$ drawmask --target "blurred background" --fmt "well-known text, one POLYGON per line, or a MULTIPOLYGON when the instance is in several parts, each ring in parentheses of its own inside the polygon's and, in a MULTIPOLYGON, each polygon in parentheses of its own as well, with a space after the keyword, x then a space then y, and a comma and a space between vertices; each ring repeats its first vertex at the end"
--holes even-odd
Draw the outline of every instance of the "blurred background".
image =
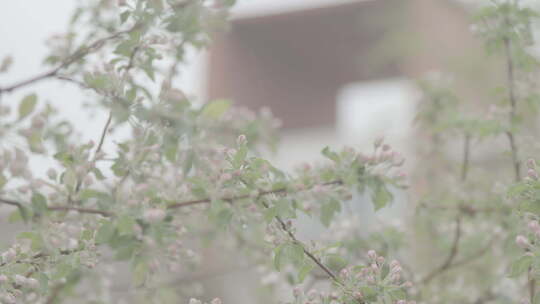
MULTIPOLYGON (((233 11, 228 30, 215 36, 211 47, 202 53, 191 50, 177 86, 200 102, 218 98, 231 99, 235 104, 259 111, 268 109, 282 121, 281 139, 277 154, 268 155, 281 169, 289 170, 305 162, 318 161, 321 149, 326 146, 338 148, 348 145, 368 152, 376 138, 382 137, 407 158, 407 171, 414 172, 418 142, 412 138, 421 138, 422 130, 415 129, 413 123, 419 97, 415 83, 419 77, 452 74, 456 94, 473 103, 489 98, 488 88, 501 77, 495 62, 485 57, 482 45, 472 34, 470 28, 470 11, 479 1, 437 0, 241 0, 233 11)), ((27 0, 23 1, 0 1, 0 59, 9 54, 16 60, 10 73, 0 75, 0 84, 9 83, 43 71, 42 62, 47 53, 46 41, 53 35, 63 32, 75 6, 75 0, 58 0, 52 1, 27 0)), ((88 97, 76 86, 52 80, 39 83, 28 90, 18 91, 5 99, 18 100, 30 91, 35 91, 61 109, 63 116, 81 126, 85 140, 97 138, 107 117, 107 113, 93 112, 90 118, 82 105, 88 97)), ((214 274, 204 281, 212 294, 222 296, 224 303, 264 303, 255 299, 255 292, 262 283, 252 269, 239 269, 227 264, 230 260, 210 250, 206 255, 208 273, 214 274), (231 295, 230 290, 241 291, 231 295)), ((376 217, 382 220, 396 218, 406 209, 407 198, 405 194, 396 192, 396 202, 376 217)), ((321 230, 307 219, 299 219, 299 229, 301 238, 317 238, 321 230)), ((355 210, 368 228, 373 222, 371 204, 354 203, 355 210)), ((10 241, 12 232, 1 228, 3 245, 10 241)), ((48 169, 48 162, 37 160, 34 164, 37 171, 48 169)), ((363 201, 362 196, 353 201, 363 201)))

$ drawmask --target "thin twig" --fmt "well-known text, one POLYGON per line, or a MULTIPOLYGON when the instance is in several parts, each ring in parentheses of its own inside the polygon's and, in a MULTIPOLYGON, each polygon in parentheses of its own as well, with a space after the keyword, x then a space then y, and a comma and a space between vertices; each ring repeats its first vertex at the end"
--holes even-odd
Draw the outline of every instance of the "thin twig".
POLYGON ((98 145, 96 148, 94 155, 94 160, 97 159, 98 155, 101 151, 104 143, 105 138, 109 129, 110 125, 112 121, 112 117, 113 115, 112 111, 110 111, 105 125, 102 131, 99 141, 98 145))
POLYGON ((38 82, 50 78, 55 77, 61 70, 66 68, 81 59, 88 55, 92 52, 98 50, 105 45, 107 41, 116 39, 122 35, 130 33, 136 30, 141 27, 142 23, 138 23, 126 30, 117 32, 109 36, 100 39, 92 43, 87 47, 83 47, 76 51, 65 60, 58 66, 48 71, 29 78, 8 86, 0 87, 0 93, 9 93, 15 90, 38 82))
POLYGON ((451 251, 449 255, 446 259, 443 264, 435 269, 427 275, 420 281, 424 284, 427 284, 433 279, 440 274, 446 271, 451 265, 458 253, 459 249, 459 243, 461 236, 461 218, 458 216, 456 219, 456 224, 454 240, 452 246, 451 251))
MULTIPOLYGON (((98 209, 76 207, 69 205, 63 205, 61 206, 52 206, 48 207, 48 211, 76 211, 80 213, 97 214, 107 217, 114 217, 115 213, 98 209)), ((171 210, 196 205, 207 204, 211 202, 212 198, 203 198, 205 199, 192 200, 171 204, 166 207, 171 210)), ((272 190, 263 191, 259 192, 259 197, 271 194, 290 194, 308 190, 312 188, 302 189, 304 190, 290 191, 288 188, 285 187, 272 190)), ((219 199, 231 203, 240 200, 252 197, 248 194, 245 195, 240 195, 221 198, 219 199)), ((21 203, 6 199, 0 198, 0 203, 17 206, 22 206, 21 203)), ((341 185, 343 181, 339 180, 327 182, 318 185, 324 186, 333 185, 341 185)))
MULTIPOLYGON (((515 92, 515 85, 514 64, 511 53, 511 44, 510 39, 507 37, 503 39, 505 52, 507 68, 507 74, 508 96, 510 103, 511 108, 509 116, 510 122, 510 128, 511 128, 516 119, 517 111, 517 100, 515 92)), ((510 145, 512 158, 513 168, 514 166, 515 179, 518 183, 521 179, 519 153, 514 134, 512 129, 505 131, 510 145)))
POLYGON ((462 181, 466 181, 468 173, 469 162, 470 154, 470 144, 471 138, 470 134, 466 133, 465 135, 464 144, 463 159, 462 163, 461 178, 462 181))
POLYGON ((16 201, 11 200, 2 198, 0 198, 0 203, 1 203, 14 206, 21 208, 22 206, 22 204, 16 201))
MULTIPOLYGON (((213 200, 210 198, 203 198, 205 199, 194 200, 176 203, 167 206, 168 209, 175 209, 187 206, 194 205, 210 203, 213 200)), ((287 187, 277 188, 277 189, 262 191, 259 192, 259 196, 263 196, 273 194, 278 194, 289 193, 289 189, 287 187)), ((221 198, 222 201, 231 202, 244 199, 250 198, 252 196, 249 194, 244 194, 246 195, 241 195, 221 198)), ((335 180, 337 181, 326 182, 318 185, 324 186, 333 185, 340 185, 344 183, 340 180, 335 180)), ((305 189, 301 190, 293 191, 295 193, 311 189, 312 187, 305 189)))
POLYGON ((102 210, 89 208, 85 208, 69 206, 53 206, 46 208, 50 211, 75 211, 80 213, 93 214, 97 214, 101 215, 105 217, 114 217, 115 215, 114 213, 102 210))

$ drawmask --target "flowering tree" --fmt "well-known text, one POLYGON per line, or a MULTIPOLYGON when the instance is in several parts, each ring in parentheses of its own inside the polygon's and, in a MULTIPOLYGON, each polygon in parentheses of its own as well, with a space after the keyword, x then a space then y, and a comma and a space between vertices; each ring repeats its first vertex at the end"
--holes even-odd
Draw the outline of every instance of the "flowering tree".
MULTIPOLYGON (((292 296, 282 300, 293 304, 380 303, 509 303, 519 299, 540 302, 535 296, 540 260, 537 195, 540 183, 533 159, 527 162, 527 178, 523 179, 522 156, 536 151, 521 144, 527 131, 534 135, 534 114, 538 101, 533 84, 536 61, 526 50, 532 42, 531 26, 535 13, 517 2, 496 1, 479 12, 475 30, 485 39, 489 52, 502 54, 506 64, 507 80, 498 91, 500 101, 491 105, 487 116, 472 116, 444 79, 431 79, 419 82, 424 95, 418 119, 432 143, 424 154, 429 172, 419 171, 415 180, 429 183, 429 192, 418 192, 419 200, 412 203, 410 219, 402 229, 387 226, 368 236, 357 234, 362 224, 352 215, 339 215, 354 193, 367 193, 376 211, 391 203, 394 189, 405 187, 402 156, 381 140, 375 141, 373 152, 367 156, 347 147, 341 151, 322 150, 327 161, 319 166, 305 165, 295 172, 283 172, 261 157, 261 149, 273 145, 278 121, 265 109, 257 114, 232 106, 228 100, 214 100, 199 105, 174 84, 187 48, 205 47, 212 32, 223 28, 232 0, 169 0, 97 1, 86 1, 76 10, 66 34, 51 40, 51 54, 45 59, 51 69, 17 83, 0 85, 0 136, 15 144, 2 146, 0 152, 0 203, 12 208, 9 222, 24 222, 25 231, 15 235, 13 245, 2 250, 0 262, 0 302, 5 303, 117 303, 121 298, 132 303, 203 303, 196 296, 216 304, 222 300, 196 290, 191 282, 178 286, 172 279, 177 272, 201 268, 200 252, 209 244, 237 252, 242 251, 251 264, 279 277, 278 284, 291 286, 292 296), (57 111, 33 92, 16 103, 9 94, 46 79, 67 82, 93 94, 96 108, 109 112, 99 138, 90 142, 80 142, 75 126, 58 118, 57 111), (476 143, 493 141, 504 135, 509 146, 499 150, 511 166, 496 176, 477 167, 470 156, 476 143), (300 213, 319 219, 329 232, 319 241, 303 240, 296 235, 295 220, 300 213), (129 264, 129 288, 122 296, 113 297, 114 289, 107 283, 110 269, 129 264), (458 163, 442 154, 446 143, 454 143, 456 138, 464 138, 463 158, 458 163), (56 164, 40 177, 29 168, 29 159, 36 157, 54 158, 56 164), (115 151, 104 152, 103 145, 114 137, 119 127, 129 130, 129 138, 115 141, 115 151)), ((0 71, 7 72, 12 59, 4 59, 0 71)))

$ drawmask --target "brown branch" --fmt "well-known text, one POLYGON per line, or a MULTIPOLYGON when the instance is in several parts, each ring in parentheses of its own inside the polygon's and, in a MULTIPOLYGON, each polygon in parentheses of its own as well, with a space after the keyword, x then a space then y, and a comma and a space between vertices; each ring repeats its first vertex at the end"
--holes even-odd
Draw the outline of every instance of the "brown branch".
POLYGON ((96 159, 98 155, 101 151, 103 144, 111 123, 113 114, 112 111, 110 111, 105 125, 103 129, 100 137, 99 142, 94 154, 94 160, 96 159))
POLYGON ((101 215, 105 217, 114 217, 115 215, 114 213, 102 210, 89 208, 85 208, 69 206, 53 206, 46 208, 50 211, 75 211, 81 213, 93 214, 97 214, 101 215))
MULTIPOLYGON (((46 209, 50 211, 76 211, 80 213, 97 214, 107 217, 114 217, 115 213, 98 209, 77 207, 69 205, 64 205, 62 206, 50 206, 46 209)), ((207 204, 211 202, 212 198, 203 198, 205 199, 192 200, 171 204, 166 207, 171 210, 194 205, 207 204)), ((265 196, 271 194, 285 194, 296 193, 311 189, 312 187, 306 189, 289 192, 289 188, 283 187, 278 189, 263 191, 259 192, 259 197, 265 196)), ((222 198, 221 200, 231 203, 240 200, 252 197, 248 194, 244 195, 240 195, 222 198)), ((0 203, 22 207, 21 203, 14 201, 0 198, 0 203)), ((326 182, 318 185, 326 186, 331 185, 340 185, 344 183, 340 180, 326 182)))
POLYGON ((97 40, 86 47, 83 47, 76 51, 71 55, 66 58, 59 66, 48 71, 29 78, 8 86, 0 87, 0 93, 9 93, 15 90, 38 82, 46 79, 54 77, 63 69, 64 69, 93 52, 98 50, 105 45, 107 41, 116 39, 122 35, 130 33, 140 28, 143 24, 138 23, 126 30, 117 32, 109 36, 97 40))
MULTIPOLYGON (((210 203, 213 200, 210 198, 201 199, 175 203, 167 206, 167 209, 175 209, 187 206, 194 205, 210 203)), ((271 190, 260 191, 258 195, 259 197, 268 195, 273 194, 279 194, 290 193, 288 187, 284 187, 271 190)), ((249 194, 241 195, 221 198, 221 200, 231 203, 238 200, 247 199, 251 197, 250 193, 249 194)), ((340 180, 326 182, 319 185, 323 186, 334 185, 340 185, 344 183, 340 180)), ((311 189, 312 187, 306 189, 293 191, 295 193, 311 189)))
MULTIPOLYGON (((289 229, 287 225, 280 216, 276 215, 275 218, 279 224, 281 229, 287 234, 294 243, 302 247, 304 254, 318 266, 334 283, 343 288, 346 286, 327 266, 323 264, 321 260, 308 250, 305 244, 297 239, 294 233, 289 229)), ((261 201, 262 205, 267 209, 270 209, 269 205, 265 202, 261 201)), ((360 304, 364 304, 363 300, 356 298, 355 297, 355 301, 360 304)), ((265 195, 270 193, 261 192, 257 199, 261 198, 261 195, 265 195)), ((247 186, 246 182, 243 183, 247 186)), ((281 192, 286 192, 285 190, 281 192)), ((338 183, 341 184, 341 181, 338 183)))
MULTIPOLYGON (((510 128, 511 128, 516 119, 517 111, 517 98, 515 92, 515 86, 514 63, 512 58, 511 49, 511 40, 506 36, 503 40, 506 59, 507 71, 508 99, 509 98, 511 109, 509 116, 510 122, 510 128)), ((515 177, 515 181, 520 181, 521 179, 519 155, 518 147, 517 147, 514 134, 512 128, 506 132, 506 134, 510 145, 513 165, 514 169, 515 177)))
MULTIPOLYGON (((492 247, 494 240, 495 242, 495 237, 488 242, 488 244, 481 249, 467 257, 449 264, 446 268, 438 272, 435 276, 439 275, 453 268, 457 268, 463 266, 472 262, 478 259, 488 252, 492 247)), ((424 282, 422 279, 421 283, 427 284, 429 282, 424 282)))
POLYGON ((485 254, 491 249, 495 240, 494 238, 489 241, 487 245, 475 253, 470 255, 471 256, 462 259, 453 263, 449 266, 448 265, 447 270, 451 268, 454 268, 462 266, 472 262, 479 258, 485 254))
POLYGON ((54 287, 51 293, 45 302, 45 304, 51 304, 55 303, 61 292, 64 287, 65 287, 66 283, 61 283, 63 284, 59 284, 54 287))
POLYGON ((464 144, 463 159, 462 163, 461 178, 462 181, 466 181, 468 172, 469 165, 470 151, 470 144, 471 138, 470 134, 466 133, 465 135, 464 144))
POLYGON ((461 218, 458 216, 456 219, 456 224, 454 240, 452 246, 451 251, 449 255, 446 259, 443 264, 435 269, 427 275, 420 282, 424 284, 427 284, 433 279, 440 274, 444 272, 449 269, 458 253, 459 249, 459 243, 461 236, 461 218))
POLYGON ((22 204, 16 201, 10 200, 8 199, 0 198, 0 203, 1 203, 14 206, 21 208, 22 208, 22 204))

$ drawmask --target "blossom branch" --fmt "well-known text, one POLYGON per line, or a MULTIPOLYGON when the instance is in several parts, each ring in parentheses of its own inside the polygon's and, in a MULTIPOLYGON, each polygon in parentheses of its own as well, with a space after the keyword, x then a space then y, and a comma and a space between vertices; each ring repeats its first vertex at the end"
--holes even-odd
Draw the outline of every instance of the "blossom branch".
MULTIPOLYGON (((46 208, 50 211, 75 211, 80 213, 97 214, 107 217, 114 217, 116 213, 99 209, 77 207, 68 205, 63 205, 61 206, 50 206, 46 208)), ((202 199, 185 201, 171 204, 167 206, 167 209, 171 210, 190 206, 210 203, 213 200, 210 198, 206 198, 202 199)), ((307 189, 291 191, 286 187, 279 188, 271 190, 260 191, 258 196, 260 197, 272 194, 284 194, 299 193, 297 192, 308 190, 314 187, 315 185, 307 189)), ((251 194, 244 194, 246 195, 241 195, 219 198, 221 200, 232 203, 239 200, 250 198, 251 194)), ((22 203, 11 200, 0 198, 0 203, 21 207, 22 207, 22 203)), ((336 185, 341 185, 344 183, 340 180, 339 180, 316 184, 321 186, 336 185)))
POLYGON ((38 82, 46 79, 54 77, 62 70, 68 67, 79 60, 85 57, 91 53, 100 49, 104 46, 107 41, 116 39, 124 34, 128 34, 140 28, 142 25, 141 23, 137 23, 130 28, 126 30, 120 31, 103 38, 99 39, 92 43, 87 47, 83 47, 76 51, 65 60, 58 66, 49 71, 37 75, 30 78, 5 87, 0 87, 0 93, 9 93, 15 90, 38 82))
POLYGON ((459 249, 459 244, 461 236, 461 218, 458 216, 456 219, 456 224, 454 240, 452 246, 451 251, 449 255, 442 265, 437 268, 424 277, 421 281, 423 284, 427 284, 437 276, 442 273, 446 271, 451 265, 458 253, 459 249))

